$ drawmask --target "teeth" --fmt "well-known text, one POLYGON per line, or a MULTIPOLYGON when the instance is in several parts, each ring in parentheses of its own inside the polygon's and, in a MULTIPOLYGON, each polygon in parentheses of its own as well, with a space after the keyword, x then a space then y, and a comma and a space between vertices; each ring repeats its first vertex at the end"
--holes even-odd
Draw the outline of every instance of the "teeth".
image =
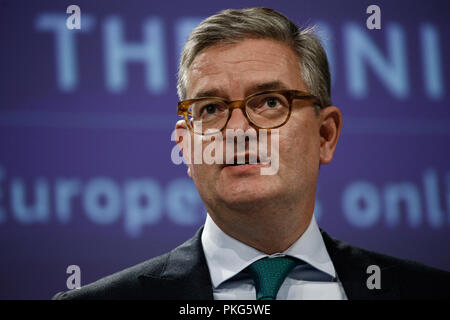
POLYGON ((244 163, 238 163, 238 158, 234 158, 233 162, 227 165, 229 165, 236 166, 241 165, 262 164, 266 164, 270 163, 270 158, 265 161, 267 162, 265 162, 258 158, 257 157, 255 162, 249 162, 251 161, 247 158, 249 157, 245 157, 245 159, 244 163))

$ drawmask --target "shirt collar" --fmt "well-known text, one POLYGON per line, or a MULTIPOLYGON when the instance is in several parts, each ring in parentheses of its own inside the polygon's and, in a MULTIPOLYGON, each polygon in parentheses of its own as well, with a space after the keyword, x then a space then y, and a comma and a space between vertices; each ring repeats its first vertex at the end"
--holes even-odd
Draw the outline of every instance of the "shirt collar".
MULTIPOLYGON (((210 273, 213 286, 216 288, 222 283, 236 275, 254 262, 269 255, 247 245, 228 235, 219 228, 208 214, 206 220, 201 238, 203 248, 210 273)), ((270 256, 288 255, 302 260, 317 269, 333 277, 337 276, 333 265, 325 246, 324 242, 317 224, 313 215, 308 227, 301 237, 282 253, 276 253, 270 256)))

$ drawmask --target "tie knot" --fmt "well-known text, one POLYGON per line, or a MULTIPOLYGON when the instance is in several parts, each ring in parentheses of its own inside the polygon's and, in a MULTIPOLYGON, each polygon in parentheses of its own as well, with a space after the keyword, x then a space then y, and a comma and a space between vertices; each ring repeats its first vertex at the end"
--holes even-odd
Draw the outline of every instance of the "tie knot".
POLYGON ((265 257, 251 264, 248 268, 255 283, 256 295, 257 300, 275 300, 278 291, 286 277, 295 266, 301 262, 295 258, 287 257, 277 257, 273 258, 265 257))

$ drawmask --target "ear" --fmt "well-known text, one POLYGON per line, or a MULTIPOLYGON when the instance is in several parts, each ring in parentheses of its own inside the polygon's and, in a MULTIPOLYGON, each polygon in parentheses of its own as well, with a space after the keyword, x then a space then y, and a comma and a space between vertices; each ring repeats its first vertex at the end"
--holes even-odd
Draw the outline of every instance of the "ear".
POLYGON ((333 156, 339 137, 342 126, 342 115, 338 107, 334 106, 329 106, 321 110, 320 117, 320 164, 327 164, 332 161, 333 156))
POLYGON ((175 140, 177 144, 178 145, 188 167, 187 172, 188 176, 192 178, 191 172, 190 157, 190 148, 189 150, 190 144, 190 135, 189 128, 188 130, 184 120, 178 120, 175 126, 175 140))

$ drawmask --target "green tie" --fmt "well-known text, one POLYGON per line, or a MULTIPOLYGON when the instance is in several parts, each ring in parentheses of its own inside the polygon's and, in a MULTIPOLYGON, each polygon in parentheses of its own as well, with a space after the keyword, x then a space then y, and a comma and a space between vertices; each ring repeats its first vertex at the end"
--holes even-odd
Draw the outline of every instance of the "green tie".
POLYGON ((251 264, 248 268, 252 276, 255 283, 256 293, 256 300, 275 300, 279 289, 287 276, 290 272, 300 261, 290 257, 277 257, 273 258, 265 257, 251 264))

